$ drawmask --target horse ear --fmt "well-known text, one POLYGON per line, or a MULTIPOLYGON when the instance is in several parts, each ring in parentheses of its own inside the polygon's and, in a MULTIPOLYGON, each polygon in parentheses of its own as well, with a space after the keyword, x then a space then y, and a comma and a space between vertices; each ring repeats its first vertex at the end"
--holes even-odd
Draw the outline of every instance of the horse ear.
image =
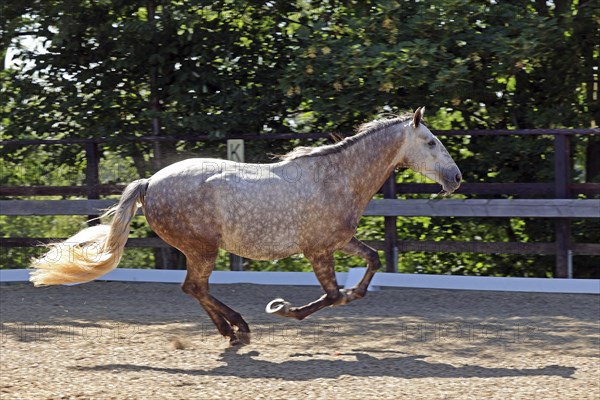
POLYGON ((418 107, 415 111, 413 117, 413 125, 416 129, 419 126, 423 118, 425 107, 418 107))

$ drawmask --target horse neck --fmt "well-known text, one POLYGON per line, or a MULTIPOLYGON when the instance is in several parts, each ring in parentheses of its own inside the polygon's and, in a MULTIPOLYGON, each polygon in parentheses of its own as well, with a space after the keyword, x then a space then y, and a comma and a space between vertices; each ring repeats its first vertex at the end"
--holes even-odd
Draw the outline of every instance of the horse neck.
POLYGON ((396 167, 398 161, 398 157, 405 140, 402 125, 398 124, 367 134, 356 143, 339 153, 334 155, 337 168, 338 173, 346 178, 341 180, 345 186, 340 190, 353 193, 359 206, 364 207, 381 187, 396 167))

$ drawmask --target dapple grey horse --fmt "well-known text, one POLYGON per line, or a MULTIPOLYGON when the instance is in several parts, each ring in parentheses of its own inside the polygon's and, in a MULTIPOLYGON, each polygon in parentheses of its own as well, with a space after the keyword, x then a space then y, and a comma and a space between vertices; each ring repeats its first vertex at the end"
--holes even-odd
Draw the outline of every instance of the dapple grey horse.
POLYGON ((282 299, 276 299, 267 305, 267 312, 302 319, 325 307, 344 304, 363 297, 372 278, 381 265, 377 252, 354 237, 361 216, 370 200, 396 167, 409 167, 440 183, 447 194, 455 191, 461 183, 461 173, 443 145, 422 122, 424 108, 419 108, 409 116, 376 120, 360 127, 357 134, 334 144, 317 147, 298 147, 273 164, 245 164, 216 159, 188 159, 164 168, 149 178, 135 181, 126 187, 119 202, 105 215, 113 215, 111 223, 87 228, 64 242, 53 245, 46 255, 32 262, 31 280, 36 286, 90 281, 114 269, 119 262, 129 233, 129 224, 140 204, 150 226, 163 240, 182 251, 187 259, 187 273, 182 290, 197 299, 221 333, 233 344, 249 342, 250 329, 241 315, 210 295, 208 282, 219 248, 247 258, 262 260, 274 260, 301 253, 310 261, 325 294, 317 300, 304 306, 294 307, 282 299), (336 281, 333 255, 336 250, 364 258, 368 267, 363 279, 352 290, 339 289, 336 281))

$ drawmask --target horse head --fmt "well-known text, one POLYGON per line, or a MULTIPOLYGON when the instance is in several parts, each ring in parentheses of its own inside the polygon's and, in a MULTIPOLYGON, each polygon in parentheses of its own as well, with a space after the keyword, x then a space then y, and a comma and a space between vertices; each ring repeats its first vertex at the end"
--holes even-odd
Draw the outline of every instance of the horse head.
POLYGON ((408 167, 417 172, 422 174, 440 184, 446 194, 454 192, 460 185, 462 178, 460 170, 442 143, 423 123, 424 107, 419 107, 414 113, 412 120, 408 121, 405 131, 405 141, 402 149, 403 159, 399 166, 408 167))

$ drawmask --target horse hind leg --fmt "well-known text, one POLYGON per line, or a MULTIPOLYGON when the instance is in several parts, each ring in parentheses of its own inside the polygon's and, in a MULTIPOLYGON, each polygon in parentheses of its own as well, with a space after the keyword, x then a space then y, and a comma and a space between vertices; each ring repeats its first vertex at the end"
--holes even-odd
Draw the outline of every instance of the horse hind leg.
POLYGON ((381 263, 377 251, 357 239, 354 236, 340 251, 363 258, 367 261, 367 269, 361 281, 354 287, 348 290, 343 290, 343 292, 347 297, 349 302, 350 301, 361 298, 365 296, 369 285, 374 275, 381 267, 381 263))
POLYGON ((224 336, 230 338, 230 345, 247 344, 250 342, 250 331, 249 327, 240 314, 213 297, 209 292, 208 278, 213 268, 216 255, 209 260, 204 258, 201 259, 188 257, 188 264, 186 277, 181 289, 187 294, 197 299, 200 304, 207 313, 220 333, 224 336))

